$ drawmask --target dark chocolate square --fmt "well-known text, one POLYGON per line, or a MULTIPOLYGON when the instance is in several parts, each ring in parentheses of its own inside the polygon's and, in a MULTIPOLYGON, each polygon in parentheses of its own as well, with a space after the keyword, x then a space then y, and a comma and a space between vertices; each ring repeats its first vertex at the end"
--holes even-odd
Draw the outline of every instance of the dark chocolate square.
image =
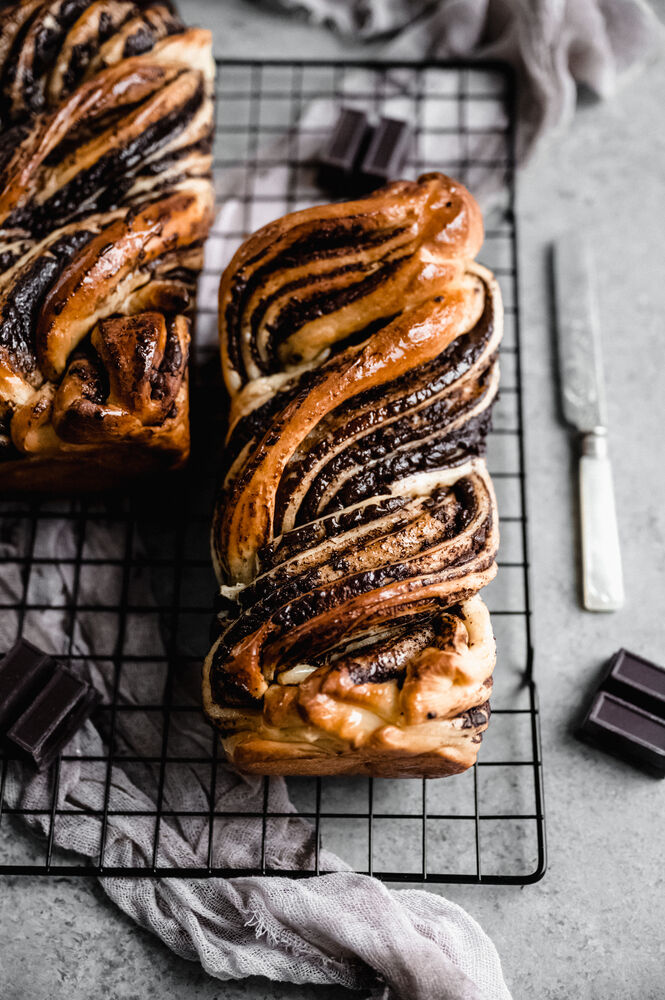
POLYGON ((54 671, 56 664, 52 657, 40 650, 25 639, 20 638, 0 662, 0 734, 4 734, 13 724, 32 701, 54 671))
POLYGON ((600 691, 596 695, 581 727, 579 735, 588 741, 615 755, 639 764, 651 773, 659 777, 665 777, 665 721, 605 691, 600 691))
POLYGON ((324 188, 341 195, 353 195, 357 187, 357 174, 360 161, 364 153, 369 135, 369 127, 365 113, 356 109, 343 107, 328 141, 319 156, 318 182, 324 188))
POLYGON ((665 669, 654 663, 624 649, 620 649, 611 660, 608 673, 602 685, 603 689, 632 704, 665 720, 665 669))
POLYGON ((413 139, 413 129, 409 123, 392 118, 381 118, 373 133, 360 167, 360 184, 364 190, 371 191, 401 177, 405 164, 410 152, 413 139))
POLYGON ((22 755, 28 757, 40 770, 48 767, 100 701, 100 696, 93 688, 56 664, 53 674, 46 685, 10 729, 7 735, 7 743, 22 755))

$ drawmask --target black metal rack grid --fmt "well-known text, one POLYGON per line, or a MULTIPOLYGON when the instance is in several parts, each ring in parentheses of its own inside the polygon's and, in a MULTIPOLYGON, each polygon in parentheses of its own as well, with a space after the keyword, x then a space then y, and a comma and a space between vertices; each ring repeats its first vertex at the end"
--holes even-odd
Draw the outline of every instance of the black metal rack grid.
POLYGON ((512 81, 499 65, 256 61, 219 62, 215 162, 221 211, 210 238, 200 287, 197 342, 192 381, 193 458, 188 472, 129 495, 65 500, 2 501, 0 613, 13 631, 46 645, 52 621, 55 652, 74 669, 96 669, 107 694, 94 719, 102 738, 102 752, 94 756, 63 755, 54 766, 44 801, 21 806, 3 800, 11 764, 4 758, 0 775, 0 873, 177 876, 277 874, 301 877, 324 871, 331 850, 356 870, 393 882, 530 883, 545 872, 545 831, 538 707, 531 637, 518 292, 512 81), (406 172, 410 177, 435 168, 459 177, 475 192, 492 188, 492 207, 486 215, 486 241, 480 259, 495 271, 505 296, 506 327, 502 353, 502 386, 488 452, 500 506, 502 538, 499 578, 485 591, 499 643, 492 718, 477 765, 464 775, 443 779, 288 779, 289 796, 300 816, 311 824, 309 847, 300 866, 284 869, 271 862, 270 825, 293 814, 273 808, 273 779, 261 779, 250 810, 220 809, 217 794, 224 765, 212 730, 201 744, 198 671, 206 647, 213 581, 207 547, 214 469, 210 448, 222 439, 223 398, 216 355, 216 292, 221 269, 247 233, 280 214, 324 200, 315 183, 314 157, 341 104, 412 120, 418 140, 406 172), (225 868, 215 856, 215 831, 241 817, 261 825, 260 852, 243 867, 225 868), (150 821, 153 852, 139 863, 115 865, 106 855, 114 822, 150 821), (199 821, 202 847, 185 863, 164 863, 159 847, 166 824, 199 821), (73 808, 60 800, 68 766, 99 768, 99 800, 94 807, 73 808), (114 800, 116 768, 143 772, 152 793, 150 809, 123 811, 114 800), (167 782, 180 767, 204 784, 205 807, 196 811, 170 808, 167 782), (86 859, 63 849, 57 824, 94 819, 99 843, 86 859), (123 696, 124 679, 143 671, 155 681, 150 694, 128 702, 123 696), (131 754, 131 725, 153 734, 153 753, 131 754), (131 652, 134 634, 157 634, 154 655, 131 652), (46 839, 24 837, 21 819, 40 824, 46 839), (114 538, 115 554, 98 551, 99 530, 114 538), (49 574, 57 568, 62 581, 58 593, 49 591, 49 574), (187 746, 188 725, 199 737, 187 746))

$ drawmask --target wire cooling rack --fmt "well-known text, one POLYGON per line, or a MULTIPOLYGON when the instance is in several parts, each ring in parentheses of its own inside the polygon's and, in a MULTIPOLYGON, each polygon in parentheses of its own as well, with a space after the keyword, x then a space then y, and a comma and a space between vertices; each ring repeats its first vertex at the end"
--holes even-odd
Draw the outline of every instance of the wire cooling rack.
POLYGON ((23 634, 46 646, 74 669, 91 671, 108 693, 94 720, 101 736, 100 753, 84 758, 66 753, 56 762, 41 800, 19 805, 8 794, 12 766, 4 759, 0 773, 0 873, 178 876, 277 874, 299 877, 323 872, 332 851, 353 869, 395 882, 529 883, 543 876, 546 862, 539 719, 531 636, 519 322, 511 77, 496 65, 340 63, 226 60, 218 64, 215 166, 220 211, 206 249, 206 266, 200 282, 196 351, 192 375, 193 457, 188 471, 134 494, 91 499, 2 501, 0 608, 6 634, 23 634), (214 475, 214 447, 222 440, 224 404, 216 348, 216 294, 221 270, 247 233, 286 212, 326 200, 315 183, 315 158, 342 104, 412 121, 417 138, 406 176, 439 169, 464 181, 476 193, 492 195, 481 260, 495 271, 503 290, 506 326, 502 351, 502 385, 488 451, 501 514, 500 573, 484 594, 491 610, 498 647, 492 719, 476 766, 462 775, 444 779, 288 778, 289 799, 311 827, 310 847, 297 869, 277 868, 270 852, 271 825, 287 815, 272 808, 275 779, 263 779, 252 810, 219 809, 217 795, 223 764, 214 733, 188 741, 188 730, 200 734, 199 667, 206 650, 214 581, 207 548, 214 475), (226 869, 215 860, 215 833, 234 820, 252 820, 261 826, 259 851, 242 868, 226 869), (144 859, 118 866, 109 860, 109 843, 118 824, 149 823, 152 849, 144 859), (187 863, 165 863, 161 846, 167 826, 198 822, 198 848, 187 863), (85 807, 62 802, 69 769, 83 764, 98 773, 98 801, 85 807), (205 806, 197 810, 171 809, 168 790, 180 771, 201 783, 205 806), (98 841, 85 858, 67 851, 57 828, 93 820, 98 841), (116 769, 125 769, 146 792, 146 808, 129 810, 117 796, 116 769), (148 694, 128 702, 122 696, 124 680, 141 676, 150 678, 148 694), (150 734, 151 753, 131 754, 132 730, 150 734), (26 836, 24 820, 41 826, 46 838, 26 836), (100 544, 101 536, 114 538, 114 554, 100 544), (147 636, 155 651, 145 654, 147 636))

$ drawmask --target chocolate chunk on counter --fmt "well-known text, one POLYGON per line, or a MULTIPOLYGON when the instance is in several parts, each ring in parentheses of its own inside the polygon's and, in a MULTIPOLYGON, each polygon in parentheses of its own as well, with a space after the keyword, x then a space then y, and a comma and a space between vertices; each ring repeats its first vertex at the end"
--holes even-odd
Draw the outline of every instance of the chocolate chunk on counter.
POLYGON ((45 686, 7 733, 8 746, 17 749, 23 756, 28 756, 40 770, 46 768, 54 759, 96 707, 100 699, 95 690, 56 664, 52 675, 45 686))
POLYGON ((21 637, 0 662, 0 733, 6 732, 33 700, 57 666, 54 659, 21 637))
POLYGON ((360 167, 359 178, 362 189, 369 192, 391 181, 400 177, 410 152, 413 139, 413 131, 409 123, 392 118, 381 118, 373 133, 360 167))
POLYGON ((586 740, 620 757, 637 763, 653 774, 661 778, 665 777, 665 721, 605 691, 600 691, 596 695, 581 727, 579 735, 586 740))
POLYGON ((665 669, 624 649, 620 649, 611 659, 608 673, 602 685, 603 689, 648 712, 665 720, 665 669))
POLYGON ((367 118, 364 112, 350 108, 343 108, 329 139, 319 157, 318 181, 321 186, 339 194, 352 193, 357 185, 357 173, 358 165, 366 147, 369 134, 367 118))

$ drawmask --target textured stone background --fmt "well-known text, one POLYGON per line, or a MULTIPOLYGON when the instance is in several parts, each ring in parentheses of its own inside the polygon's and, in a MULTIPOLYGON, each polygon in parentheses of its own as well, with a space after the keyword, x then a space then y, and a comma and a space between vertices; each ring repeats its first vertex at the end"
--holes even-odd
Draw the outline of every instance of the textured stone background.
MULTIPOLYGON (((525 356, 536 663, 542 707, 550 866, 545 880, 533 887, 445 887, 440 890, 467 908, 495 940, 514 997, 660 1000, 663 995, 665 888, 663 873, 664 786, 616 761, 583 748, 570 735, 572 720, 600 663, 621 644, 662 662, 665 658, 665 617, 662 610, 665 557, 665 396, 663 392, 665 291, 662 269, 665 221, 663 98, 665 91, 665 57, 628 84, 612 103, 584 107, 568 134, 543 146, 520 178, 522 304, 525 356), (549 241, 571 225, 585 228, 595 248, 598 264, 612 450, 628 600, 622 613, 596 617, 579 610, 576 578, 574 496, 568 435, 558 422, 553 377, 547 254, 549 241)), ((91 998, 258 998, 292 1000, 339 998, 340 990, 272 984, 260 979, 228 984, 213 982, 198 967, 182 961, 116 910, 92 880, 2 879, 0 894, 0 993, 9 1000, 87 1000, 91 998)), ((218 53, 239 56, 359 54, 328 34, 261 11, 240 0, 180 0, 186 17, 215 26, 218 53)))

